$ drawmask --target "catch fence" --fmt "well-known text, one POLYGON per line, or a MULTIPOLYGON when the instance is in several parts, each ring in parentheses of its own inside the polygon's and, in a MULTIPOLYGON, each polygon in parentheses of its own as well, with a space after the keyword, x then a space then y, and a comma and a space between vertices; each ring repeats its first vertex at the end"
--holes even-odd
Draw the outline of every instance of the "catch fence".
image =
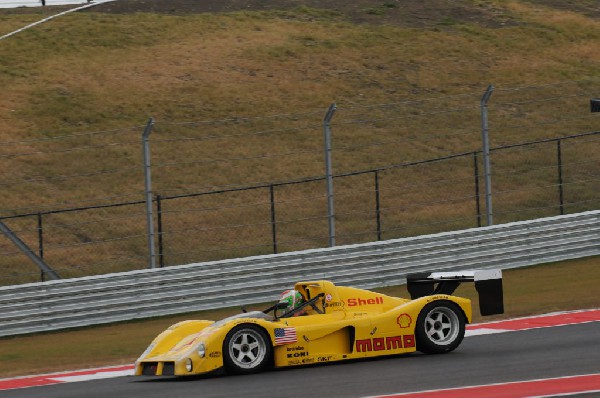
MULTIPOLYGON (((334 217, 330 217, 323 145, 323 120, 324 110, 184 122, 155 122, 150 140, 155 263, 159 267, 327 247, 330 243, 329 220, 335 219, 335 245, 363 243, 486 226, 485 175, 481 139, 480 93, 435 96, 385 104, 365 104, 348 100, 339 102, 331 122, 334 217)), ((63 278, 139 270, 149 266, 146 195, 140 136, 145 126, 79 133, 45 132, 17 142, 0 142, 0 182, 4 195, 0 219, 63 278)), ((597 125, 598 115, 590 112, 589 103, 595 82, 587 80, 519 88, 495 88, 489 103, 490 157, 494 224, 595 210, 600 202, 600 137, 597 125)), ((40 281, 40 270, 0 234, 0 286, 40 281)))
MULTIPOLYGON (((324 184, 325 176, 178 195, 156 195, 153 199, 157 230, 157 262, 160 267, 216 258, 237 257, 258 253, 262 254, 286 252, 304 248, 326 245, 327 237, 324 184), (197 212, 230 212, 229 220, 238 222, 217 226, 202 226, 194 221, 185 226, 171 227, 178 219, 197 212), (258 236, 244 235, 243 241, 254 241, 244 246, 226 247, 215 246, 221 230, 260 231, 258 236), (295 240, 288 237, 289 224, 320 226, 309 239, 295 240), (309 200, 321 200, 317 213, 290 218, 293 208, 304 204, 309 200), (295 191, 296 199, 278 201, 277 196, 291 190, 295 191), (211 235, 217 238, 208 244, 204 238, 211 235), (253 219, 249 221, 247 210, 251 211, 253 219)), ((339 234, 336 239, 342 244, 384 240, 398 237, 483 226, 485 222, 482 199, 481 150, 436 158, 334 175, 337 194, 339 234), (398 187, 394 182, 433 168, 451 169, 456 167, 467 169, 470 178, 447 178, 436 181, 418 181, 398 187), (412 222, 406 220, 411 212, 429 205, 457 207, 457 216, 436 219, 429 223, 420 223, 417 216, 412 222), (416 196, 418 201, 401 207, 388 206, 397 195, 416 196), (442 185, 445 197, 423 202, 431 185, 442 185), (347 195, 360 196, 359 208, 344 207, 344 199, 347 195)), ((600 202, 599 195, 586 196, 579 185, 599 184, 600 175, 587 172, 581 166, 599 163, 600 159, 578 159, 578 146, 594 144, 600 147, 600 132, 596 131, 555 138, 491 148, 494 157, 524 158, 522 162, 528 163, 528 172, 538 175, 533 186, 514 190, 502 188, 515 175, 510 171, 496 172, 494 180, 501 189, 495 192, 497 207, 501 209, 494 214, 501 223, 525 219, 579 212, 592 209, 600 202), (535 189, 539 196, 534 206, 526 209, 516 207, 502 200, 525 189, 535 189), (547 163, 531 167, 531 147, 542 152, 547 163)), ((38 255, 44 259, 45 236, 57 229, 51 218, 57 215, 72 215, 72 219, 95 219, 94 213, 111 214, 108 220, 119 224, 125 221, 144 226, 144 200, 44 211, 0 218, 4 221, 24 219, 36 224, 38 255), (47 223, 53 226, 48 232, 44 227, 47 223)), ((101 262, 105 270, 112 268, 116 270, 143 268, 146 257, 146 236, 141 228, 138 234, 112 239, 108 233, 104 240, 94 240, 91 249, 96 253, 105 245, 109 246, 106 256, 113 256, 101 262), (121 242, 138 245, 139 255, 114 258, 114 252, 121 242)), ((83 235, 83 243, 59 247, 64 251, 84 253, 88 248, 83 235)), ((506 166, 496 160, 494 169, 501 170, 506 166)))

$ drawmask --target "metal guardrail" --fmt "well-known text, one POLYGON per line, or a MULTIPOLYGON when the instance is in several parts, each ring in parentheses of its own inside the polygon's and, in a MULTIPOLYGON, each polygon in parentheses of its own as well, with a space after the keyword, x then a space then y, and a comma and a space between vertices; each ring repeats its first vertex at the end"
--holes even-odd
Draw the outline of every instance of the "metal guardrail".
POLYGON ((369 288, 403 284, 407 273, 432 270, 481 269, 495 268, 506 269, 589 256, 600 255, 600 210, 582 213, 486 227, 372 243, 187 265, 73 279, 0 287, 0 336, 7 336, 108 323, 269 301, 299 280, 328 279, 338 284, 369 288))

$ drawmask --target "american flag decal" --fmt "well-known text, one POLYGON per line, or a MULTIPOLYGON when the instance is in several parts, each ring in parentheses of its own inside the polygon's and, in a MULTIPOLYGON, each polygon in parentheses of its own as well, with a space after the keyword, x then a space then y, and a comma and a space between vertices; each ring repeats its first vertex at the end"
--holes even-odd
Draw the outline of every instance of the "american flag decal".
POLYGON ((275 336, 275 344, 284 344, 295 343, 297 340, 297 334, 295 328, 289 327, 284 328, 275 328, 274 332, 275 336))

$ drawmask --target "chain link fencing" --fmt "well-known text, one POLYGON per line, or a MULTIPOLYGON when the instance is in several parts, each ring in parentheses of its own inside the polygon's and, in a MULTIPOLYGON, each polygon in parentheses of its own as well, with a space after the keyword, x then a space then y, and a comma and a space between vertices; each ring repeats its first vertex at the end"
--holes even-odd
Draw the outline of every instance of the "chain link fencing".
MULTIPOLYGON (((266 117, 240 116, 219 120, 180 122, 156 121, 150 138, 156 266, 161 267, 214 260, 326 247, 329 243, 326 180, 324 175, 323 120, 327 107, 300 113, 281 113, 266 117)), ((331 123, 336 237, 337 246, 483 226, 486 222, 481 134, 480 100, 484 90, 458 95, 434 95, 424 100, 374 104, 340 101, 331 123)), ((144 125, 115 130, 64 134, 46 131, 28 140, 0 143, 0 180, 8 206, 0 208, 0 219, 63 278, 76 277, 147 268, 149 263, 141 137, 144 125)), ((597 115, 590 112, 589 103, 595 82, 587 80, 528 87, 496 88, 489 102, 492 189, 495 224, 597 209, 600 202, 600 135, 597 115)), ((0 235, 0 286, 43 280, 39 270, 4 237, 0 235)))

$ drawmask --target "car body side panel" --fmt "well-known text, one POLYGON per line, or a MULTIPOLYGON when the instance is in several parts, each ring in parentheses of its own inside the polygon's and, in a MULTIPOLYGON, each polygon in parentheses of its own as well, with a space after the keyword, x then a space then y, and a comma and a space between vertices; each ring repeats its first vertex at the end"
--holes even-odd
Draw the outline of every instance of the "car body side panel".
POLYGON ((436 301, 450 301, 459 306, 464 314, 467 323, 471 322, 471 303, 468 299, 442 294, 427 296, 412 300, 393 297, 375 292, 347 287, 337 287, 329 281, 297 282, 296 287, 307 299, 319 296, 317 308, 306 308, 305 315, 279 319, 263 318, 262 313, 242 314, 218 322, 206 321, 186 321, 174 325, 158 336, 136 363, 136 375, 189 375, 205 373, 223 367, 223 347, 227 334, 239 325, 250 324, 262 328, 269 337, 273 348, 273 364, 277 367, 292 366, 414 352, 416 348, 415 327, 420 313, 427 304, 436 301), (201 344, 205 348, 203 356, 197 351, 201 344), (193 366, 189 370, 189 360, 193 366))
POLYGON ((334 361, 347 358, 351 351, 349 342, 350 328, 346 327, 328 334, 318 339, 309 341, 301 340, 294 344, 289 344, 275 347, 274 352, 274 366, 279 367, 301 365, 334 361))
POLYGON ((415 334, 416 322, 423 308, 428 304, 435 301, 449 301, 458 305, 465 315, 466 322, 470 322, 471 318, 471 307, 470 300, 454 296, 440 295, 423 297, 416 300, 408 301, 388 311, 381 313, 372 313, 369 318, 372 324, 373 328, 370 336, 356 341, 356 350, 364 352, 370 357, 382 355, 388 355, 414 352, 417 348, 415 334))

